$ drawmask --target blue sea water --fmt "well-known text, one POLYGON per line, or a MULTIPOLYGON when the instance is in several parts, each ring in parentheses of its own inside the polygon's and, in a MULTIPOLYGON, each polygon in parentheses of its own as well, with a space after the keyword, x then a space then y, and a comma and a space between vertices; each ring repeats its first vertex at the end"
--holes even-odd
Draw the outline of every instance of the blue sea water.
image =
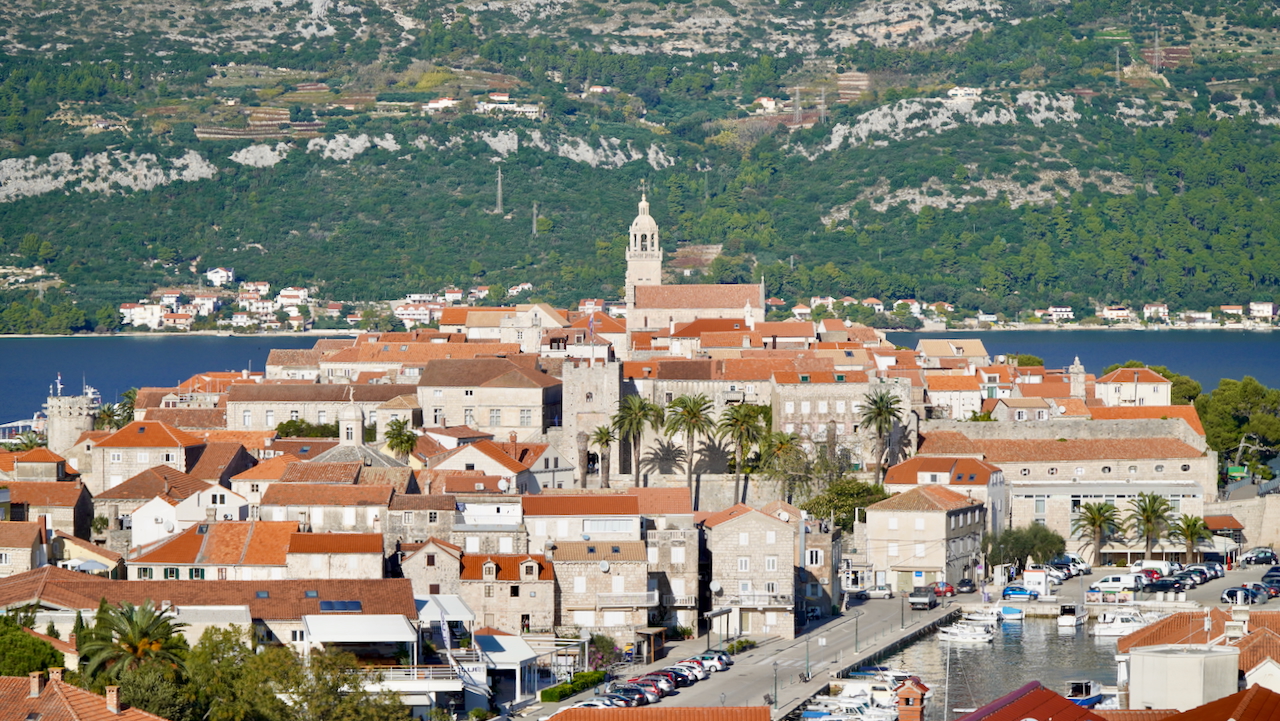
POLYGON ((1108 365, 1137 359, 1151 365, 1163 365, 1200 382, 1206 392, 1216 388, 1221 378, 1239 379, 1249 375, 1271 388, 1280 386, 1280 365, 1275 362, 1280 353, 1280 333, 1218 329, 1204 330, 1178 330, 1153 331, 1129 330, 989 331, 931 333, 888 333, 888 340, 900 346, 914 348, 920 338, 981 338, 990 354, 1029 354, 1041 357, 1048 368, 1066 368, 1078 356, 1089 373, 1099 374, 1108 365))
POLYGON ((41 408, 57 376, 61 372, 65 395, 78 394, 84 382, 96 387, 107 402, 114 402, 122 392, 132 387, 174 385, 199 372, 252 370, 262 371, 271 348, 311 348, 317 336, 284 336, 242 337, 157 334, 152 336, 26 338, 0 338, 0 423, 29 417, 41 408))

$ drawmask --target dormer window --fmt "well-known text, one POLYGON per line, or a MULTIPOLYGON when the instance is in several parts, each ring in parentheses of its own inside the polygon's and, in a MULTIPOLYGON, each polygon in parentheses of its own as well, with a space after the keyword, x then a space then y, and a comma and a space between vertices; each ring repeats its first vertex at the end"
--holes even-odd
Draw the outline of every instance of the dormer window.
POLYGON ((496 564, 489 562, 484 565, 483 575, 486 577, 492 577, 496 576, 496 564))
POLYGON ((534 564, 530 563, 525 565, 523 571, 523 575, 527 577, 534 577, 536 574, 536 565, 534 564))

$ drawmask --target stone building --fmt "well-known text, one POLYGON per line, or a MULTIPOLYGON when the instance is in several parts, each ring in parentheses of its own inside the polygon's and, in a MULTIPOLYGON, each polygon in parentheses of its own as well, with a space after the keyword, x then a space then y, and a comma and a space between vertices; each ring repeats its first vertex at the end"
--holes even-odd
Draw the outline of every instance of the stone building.
POLYGON ((386 520, 383 525, 384 545, 388 551, 393 550, 398 543, 422 543, 431 537, 448 538, 453 528, 457 505, 454 497, 450 495, 397 494, 391 499, 386 520))
POLYGON ((277 483, 272 485, 263 496, 257 517, 263 520, 296 522, 305 532, 324 533, 369 533, 382 534, 383 521, 387 514, 394 490, 387 486, 375 486, 277 483))
POLYGON ((543 433, 545 429, 561 426, 562 384, 559 379, 508 358, 478 358, 473 360, 447 359, 432 361, 423 371, 416 392, 425 423, 433 425, 461 424, 502 438, 515 431, 520 439, 543 433))
POLYGON ((866 509, 867 551, 876 584, 887 584, 899 592, 941 580, 953 584, 964 578, 975 579, 981 556, 981 541, 986 525, 985 508, 981 502, 940 485, 924 485, 873 504, 866 509))
POLYGON ((476 494, 454 494, 458 509, 453 528, 448 540, 470 554, 522 554, 530 550, 519 496, 476 494))
POLYGON ((623 492, 638 497, 649 571, 650 590, 659 592, 659 605, 650 611, 650 625, 668 625, 672 623, 697 630, 699 626, 701 601, 700 567, 701 529, 695 524, 690 492, 685 487, 671 488, 630 488, 623 492))
POLYGON ((842 550, 841 529, 828 519, 810 518, 807 513, 783 501, 772 501, 760 510, 790 525, 795 529, 797 541, 794 560, 797 594, 803 597, 803 601, 797 604, 797 612, 805 623, 812 617, 824 618, 832 615, 833 609, 841 604, 840 570, 842 566, 842 550))
MULTIPOLYGON (((164 504, 174 507, 196 494, 210 490, 213 486, 171 467, 162 465, 144 470, 92 499, 94 517, 107 519, 105 526, 91 531, 91 540, 119 553, 125 553, 136 545, 133 514, 155 499, 163 499, 164 504)), ((162 520, 160 529, 145 529, 138 537, 149 541, 180 529, 175 526, 166 531, 162 520)))
POLYGON ((205 447, 203 442, 188 433, 159 422, 134 421, 96 443, 92 449, 92 472, 85 472, 85 485, 95 497, 146 470, 158 465, 164 465, 185 473, 196 464, 205 447))
POLYGON ((0 521, 0 577, 14 576, 44 565, 48 562, 48 549, 46 532, 39 522, 0 521))
POLYGON ((395 398, 416 393, 416 387, 409 385, 385 384, 233 384, 228 388, 226 401, 227 415, 227 429, 232 430, 270 430, 287 421, 300 420, 315 424, 330 424, 338 422, 341 411, 349 405, 356 405, 369 425, 378 425, 378 407, 395 398))
POLYGON ((88 538, 93 514, 93 502, 87 491, 80 482, 16 482, 8 484, 10 499, 10 521, 39 521, 43 517, 47 530, 58 531, 80 538, 88 538))
POLYGON ((530 549, 541 550, 548 543, 558 543, 570 541, 639 541, 641 537, 641 522, 638 499, 634 496, 594 494, 544 494, 537 496, 525 496, 521 498, 525 526, 529 537, 530 549))
MULTIPOLYGON (((561 451, 573 454, 578 478, 582 479, 589 475, 599 473, 599 449, 589 444, 588 438, 596 428, 610 425, 612 416, 622 395, 622 362, 613 361, 567 360, 562 367, 562 395, 563 417, 561 451)), ((610 449, 610 471, 615 477, 620 474, 620 453, 616 445, 610 449)))
POLYGON ((555 573, 559 602, 558 627, 574 630, 582 637, 597 633, 609 635, 620 643, 634 643, 636 631, 648 627, 648 610, 657 607, 660 601, 657 589, 651 591, 645 545, 640 541, 556 541, 548 550, 555 573))
MULTIPOLYGON (((45 405, 47 447, 54 453, 63 453, 74 446, 83 433, 93 430, 96 417, 100 407, 99 399, 86 390, 85 394, 77 396, 50 395, 46 400, 45 405)), ((60 380, 57 389, 61 390, 60 380)))
POLYGON ((997 535, 1009 527, 1012 514, 1010 487, 999 467, 978 458, 958 457, 936 457, 919 455, 894 466, 887 471, 884 482, 884 489, 890 494, 906 492, 918 486, 933 485, 945 485, 960 493, 970 496, 984 503, 987 509, 988 531, 997 535))
POLYGON ((438 538, 430 538, 420 544, 402 544, 401 556, 399 566, 403 577, 412 581, 415 596, 420 597, 431 595, 459 595, 461 591, 462 550, 459 546, 443 541, 438 538))
POLYGON ((1172 382, 1150 369, 1144 368, 1120 368, 1095 380, 1095 394, 1098 400, 1108 406, 1137 406, 1141 405, 1160 406, 1167 406, 1171 404, 1172 382))
POLYGON ((777 518, 741 503, 707 517, 703 522, 710 568, 711 610, 728 609, 727 631, 730 635, 749 634, 794 638, 797 624, 794 561, 797 537, 795 528, 777 518))
POLYGON ((463 551, 459 576, 459 596, 475 612, 479 625, 515 634, 553 631, 556 617, 556 581, 552 565, 542 554, 470 554, 463 551))
POLYGON ((774 372, 772 405, 774 429, 797 434, 809 445, 829 444, 833 438, 839 453, 848 455, 849 460, 865 468, 879 464, 880 459, 875 456, 880 449, 872 428, 863 427, 862 414, 867 399, 875 393, 888 392, 898 399, 903 421, 891 431, 888 441, 887 457, 891 461, 907 453, 916 417, 912 412, 912 395, 910 381, 902 378, 868 378, 866 373, 857 371, 801 372, 774 372))

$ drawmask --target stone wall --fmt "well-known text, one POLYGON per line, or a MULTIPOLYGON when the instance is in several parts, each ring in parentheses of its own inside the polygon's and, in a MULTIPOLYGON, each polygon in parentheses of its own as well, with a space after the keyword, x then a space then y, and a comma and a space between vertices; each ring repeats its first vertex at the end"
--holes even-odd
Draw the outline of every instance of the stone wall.
POLYGON ((1258 546, 1280 547, 1280 495, 1270 494, 1264 496, 1241 500, 1205 504, 1204 511, 1205 515, 1231 515, 1244 525, 1243 538, 1243 550, 1258 546))
POLYGON ((930 431, 955 431, 973 439, 1034 439, 1055 440, 1059 438, 1084 439, 1118 439, 1164 437, 1175 438, 1203 452, 1208 450, 1207 441, 1180 419, 1148 419, 1112 420, 1075 419, 1058 418, 1050 422, 1013 424, 997 423, 980 423, 944 420, 931 420, 920 422, 920 433, 927 436, 930 431))

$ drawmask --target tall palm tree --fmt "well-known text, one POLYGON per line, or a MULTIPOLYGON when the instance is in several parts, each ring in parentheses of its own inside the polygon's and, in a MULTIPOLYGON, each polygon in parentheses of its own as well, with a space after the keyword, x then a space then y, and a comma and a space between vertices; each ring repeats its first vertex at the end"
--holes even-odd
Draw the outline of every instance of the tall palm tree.
POLYGON ((408 419, 397 419, 389 422, 384 436, 387 447, 399 458, 406 458, 415 448, 419 437, 411 428, 408 419))
POLYGON ((1072 523, 1071 530, 1074 535, 1087 535, 1094 550, 1094 566, 1102 567, 1102 548, 1109 538, 1122 531, 1123 525, 1117 508, 1111 503, 1102 502, 1082 504, 1072 523))
POLYGON ((630 443, 632 451, 631 457, 635 488, 640 486, 640 449, 645 428, 651 428, 656 432, 661 429, 664 415, 662 408, 638 395, 630 395, 623 398, 617 411, 611 419, 611 423, 619 441, 630 443))
POLYGON ((80 649, 81 657, 87 659, 84 671, 85 678, 118 681, 122 673, 148 663, 157 663, 173 669, 181 668, 183 663, 182 650, 184 646, 179 633, 187 624, 175 621, 167 611, 158 611, 150 600, 139 606, 123 602, 100 613, 97 621, 80 649))
POLYGON ((686 466, 687 486, 691 491, 697 440, 699 435, 710 435, 717 426, 712 412, 713 404, 704 394, 693 395, 683 395, 674 399, 667 408, 665 431, 668 438, 678 432, 684 436, 687 450, 686 466))
MULTIPOLYGON (((617 439, 612 428, 606 424, 595 428, 590 437, 590 444, 600 449, 600 458, 601 488, 610 488, 610 448, 617 439)), ((585 484, 585 473, 584 475, 584 486, 585 484)))
POLYGON ((809 460, 799 436, 793 433, 771 432, 760 443, 761 466, 769 479, 778 482, 780 486, 780 497, 789 502, 798 487, 809 482, 809 460))
POLYGON ((744 458, 748 449, 756 445, 764 437, 765 428, 760 415, 761 406, 743 403, 727 407, 723 411, 717 424, 717 431, 720 436, 729 438, 734 443, 735 453, 735 480, 734 503, 741 502, 741 486, 744 458))
POLYGON ((9 449, 15 451, 27 451, 48 445, 44 436, 34 431, 25 431, 14 438, 9 444, 9 449))
POLYGON ((878 464, 877 481, 882 485, 885 472, 883 456, 886 454, 891 434, 895 426, 902 423, 904 411, 901 406, 901 398, 886 389, 876 391, 865 398, 863 402, 861 424, 872 429, 876 436, 877 442, 876 460, 878 464))
POLYGON ((1142 493, 1130 501, 1130 509, 1125 518, 1128 529, 1134 532, 1145 541, 1145 549, 1144 560, 1149 560, 1155 544, 1163 533, 1169 529, 1172 509, 1168 499, 1153 493, 1142 493))
POLYGON ((1194 550, 1199 541, 1211 539, 1213 535, 1203 518, 1187 514, 1183 514, 1169 524, 1169 535, 1171 539, 1183 541, 1186 545, 1186 562, 1190 563, 1193 559, 1194 550))

